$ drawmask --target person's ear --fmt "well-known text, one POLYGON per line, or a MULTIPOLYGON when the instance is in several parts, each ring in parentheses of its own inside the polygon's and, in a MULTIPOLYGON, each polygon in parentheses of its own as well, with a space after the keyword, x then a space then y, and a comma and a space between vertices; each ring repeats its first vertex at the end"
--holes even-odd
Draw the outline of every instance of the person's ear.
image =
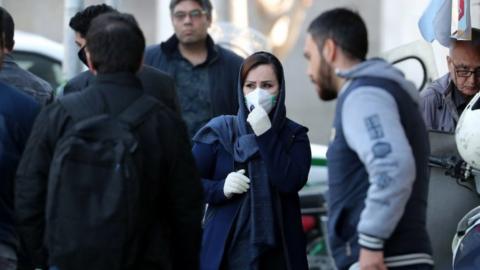
POLYGON ((91 54, 90 54, 88 49, 86 46, 85 51, 86 55, 87 65, 90 71, 95 75, 97 75, 97 71, 95 67, 91 58, 91 54))
POLYGON ((331 39, 329 38, 325 40, 323 48, 321 53, 325 60, 329 63, 331 63, 335 61, 337 52, 337 46, 335 42, 331 39))

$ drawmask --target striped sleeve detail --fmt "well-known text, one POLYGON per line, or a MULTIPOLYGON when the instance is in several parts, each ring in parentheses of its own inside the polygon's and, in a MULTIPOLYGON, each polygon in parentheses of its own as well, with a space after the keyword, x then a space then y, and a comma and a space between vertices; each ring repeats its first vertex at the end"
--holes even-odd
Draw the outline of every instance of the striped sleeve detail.
POLYGON ((382 250, 384 245, 384 240, 379 238, 370 236, 365 234, 359 233, 359 245, 367 249, 374 250, 382 250))
MULTIPOLYGON (((420 253, 411 253, 413 254, 409 254, 394 256, 386 257, 384 260, 385 264, 387 268, 402 267, 409 266, 426 264, 427 265, 434 265, 434 263, 433 259, 430 254, 420 253)), ((357 261, 356 263, 350 266, 349 270, 358 270, 360 269, 359 264, 357 261)))

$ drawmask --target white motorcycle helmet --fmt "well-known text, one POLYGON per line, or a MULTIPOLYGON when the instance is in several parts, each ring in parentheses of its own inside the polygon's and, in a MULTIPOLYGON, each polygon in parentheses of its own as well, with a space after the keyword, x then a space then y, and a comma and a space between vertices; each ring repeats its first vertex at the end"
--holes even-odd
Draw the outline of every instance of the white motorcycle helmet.
POLYGON ((480 169, 480 98, 480 93, 477 93, 469 103, 460 117, 456 128, 455 135, 456 143, 458 151, 463 160, 467 162, 471 166, 476 169, 480 169))

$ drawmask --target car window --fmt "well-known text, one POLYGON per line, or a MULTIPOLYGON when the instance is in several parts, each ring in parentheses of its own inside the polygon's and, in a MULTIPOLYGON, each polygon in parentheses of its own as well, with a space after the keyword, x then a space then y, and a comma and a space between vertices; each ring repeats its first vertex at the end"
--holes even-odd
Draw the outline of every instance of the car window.
POLYGON ((62 67, 60 62, 52 58, 42 55, 30 52, 20 51, 13 51, 12 54, 14 58, 16 63, 21 67, 31 72, 41 78, 50 83, 55 90, 63 82, 62 67))
POLYGON ((403 58, 398 59, 393 62, 392 61, 392 65, 402 71, 407 79, 414 83, 416 87, 419 91, 425 88, 426 84, 430 82, 428 77, 427 70, 425 64, 421 58, 414 56, 408 56, 403 58))
POLYGON ((437 78, 437 71, 433 49, 430 43, 428 43, 422 40, 423 41, 416 41, 396 48, 379 55, 391 63, 397 68, 403 72, 406 78, 414 83, 419 91, 423 90, 433 79, 437 78))

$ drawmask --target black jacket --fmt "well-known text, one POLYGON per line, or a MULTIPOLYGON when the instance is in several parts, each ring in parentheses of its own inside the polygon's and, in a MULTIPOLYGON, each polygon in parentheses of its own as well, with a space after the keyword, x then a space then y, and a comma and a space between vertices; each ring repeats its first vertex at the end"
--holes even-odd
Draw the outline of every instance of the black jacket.
MULTIPOLYGON (((141 151, 143 155, 138 161, 143 168, 141 190, 149 191, 141 195, 141 208, 149 221, 150 226, 138 232, 133 241, 140 241, 140 250, 133 250, 128 256, 134 256, 135 264, 125 269, 198 269, 198 255, 200 247, 202 208, 202 189, 191 151, 186 128, 180 117, 159 103, 158 107, 135 132, 141 151)), ((49 171, 53 153, 58 140, 72 125, 71 119, 58 101, 42 109, 35 124, 17 173, 15 205, 18 218, 19 232, 29 254, 37 266, 45 266, 47 259, 44 240, 45 212, 45 204, 49 171)), ((86 89, 77 95, 87 95, 92 96, 90 109, 113 114, 118 114, 142 94, 140 81, 132 74, 123 73, 121 74, 98 75, 96 80, 86 89)))
MULTIPOLYGON (((139 78, 146 93, 154 97, 163 103, 172 110, 180 114, 180 108, 175 88, 174 80, 167 74, 155 68, 145 65, 144 65, 137 74, 138 78, 139 78)), ((68 81, 64 88, 63 93, 68 94, 81 91, 89 86, 95 80, 95 76, 91 72, 87 70, 68 81)))
MULTIPOLYGON (((233 52, 215 44, 209 35, 206 40, 209 57, 208 63, 209 73, 209 78, 212 112, 212 117, 223 115, 235 115, 238 111, 238 107, 237 92, 236 92, 238 76, 243 59, 233 52)), ((165 42, 147 47, 144 59, 146 64, 154 67, 165 72, 171 76, 175 75, 175 65, 172 64, 172 59, 175 53, 178 49, 178 40, 174 34, 172 37, 165 42)))

